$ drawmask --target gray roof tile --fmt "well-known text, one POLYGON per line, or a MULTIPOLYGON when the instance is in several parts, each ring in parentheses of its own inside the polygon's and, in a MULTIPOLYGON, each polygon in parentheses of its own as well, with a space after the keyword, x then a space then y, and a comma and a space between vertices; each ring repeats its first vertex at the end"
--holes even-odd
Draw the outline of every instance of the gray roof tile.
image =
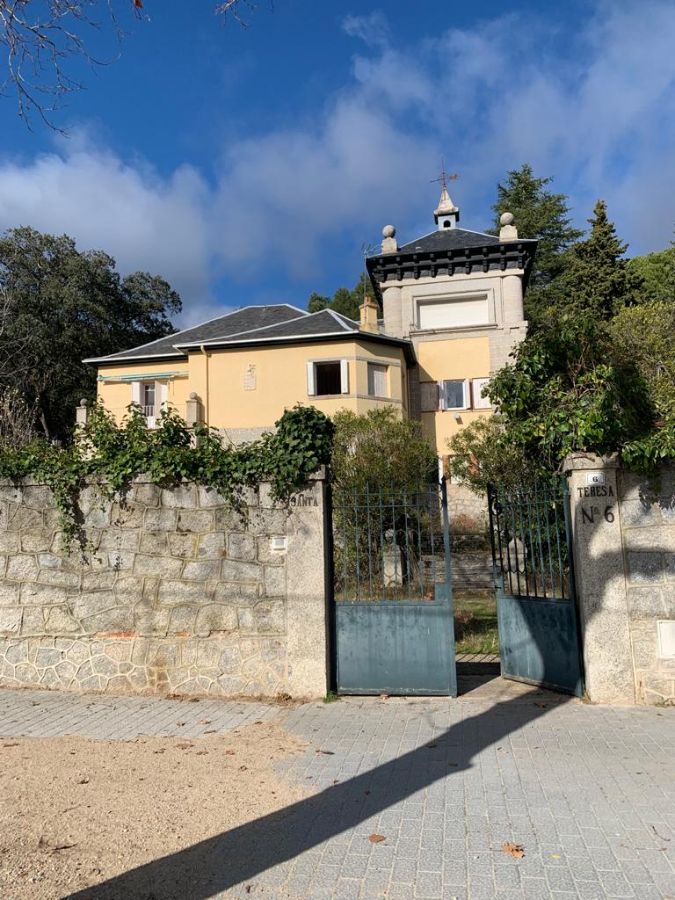
POLYGON ((109 361, 113 362, 153 357, 180 356, 184 355, 175 346, 185 344, 200 344, 216 338, 223 338, 233 334, 283 323, 291 320, 305 317, 310 314, 286 304, 265 306, 252 306, 243 308, 149 343, 105 357, 85 361, 109 361))
POLYGON ((430 233, 399 247, 399 253, 430 252, 435 252, 479 247, 499 243, 499 239, 494 235, 457 228, 447 228, 430 233))

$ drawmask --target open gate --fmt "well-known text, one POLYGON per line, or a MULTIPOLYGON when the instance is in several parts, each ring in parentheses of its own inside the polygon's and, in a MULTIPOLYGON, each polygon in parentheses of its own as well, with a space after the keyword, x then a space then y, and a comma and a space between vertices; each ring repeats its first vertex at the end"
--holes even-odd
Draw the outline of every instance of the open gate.
POLYGON ((583 677, 580 635, 575 590, 567 481, 561 479, 527 488, 506 490, 491 487, 488 492, 494 579, 496 594, 502 677, 518 680, 581 696, 583 692, 583 677))
POLYGON ((344 694, 457 695, 456 683, 449 528, 445 483, 423 487, 414 492, 362 491, 333 498, 335 679, 337 691, 344 694))

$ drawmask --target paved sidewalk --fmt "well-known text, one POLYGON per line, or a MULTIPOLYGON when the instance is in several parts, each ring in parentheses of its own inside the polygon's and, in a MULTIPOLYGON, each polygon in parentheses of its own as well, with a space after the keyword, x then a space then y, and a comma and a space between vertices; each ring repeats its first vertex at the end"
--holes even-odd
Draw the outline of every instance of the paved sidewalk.
POLYGON ((210 897, 324 898, 470 898, 474 900, 541 898, 675 898, 675 710, 594 707, 539 692, 521 690, 480 699, 344 699, 332 704, 311 703, 292 709, 233 702, 84 697, 33 692, 0 692, 0 732, 1 736, 77 734, 93 737, 128 739, 138 735, 177 734, 197 738, 206 709, 213 728, 223 731, 255 720, 276 718, 288 731, 309 741, 309 750, 280 764, 281 775, 314 791, 309 797, 282 811, 125 874, 76 897, 89 900, 148 898, 158 869, 176 885, 176 896, 191 900, 210 897), (501 850, 503 842, 522 844, 524 857, 516 859, 501 850))

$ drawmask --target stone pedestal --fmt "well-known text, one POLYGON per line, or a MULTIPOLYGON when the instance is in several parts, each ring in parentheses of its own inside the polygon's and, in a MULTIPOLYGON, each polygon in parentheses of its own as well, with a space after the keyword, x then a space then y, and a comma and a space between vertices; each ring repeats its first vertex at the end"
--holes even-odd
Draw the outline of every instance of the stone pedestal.
POLYGON ((634 703, 636 699, 630 633, 628 601, 624 568, 617 477, 618 462, 616 457, 604 458, 589 454, 575 454, 567 458, 565 467, 569 482, 576 582, 582 632, 586 691, 590 700, 603 703, 634 703))

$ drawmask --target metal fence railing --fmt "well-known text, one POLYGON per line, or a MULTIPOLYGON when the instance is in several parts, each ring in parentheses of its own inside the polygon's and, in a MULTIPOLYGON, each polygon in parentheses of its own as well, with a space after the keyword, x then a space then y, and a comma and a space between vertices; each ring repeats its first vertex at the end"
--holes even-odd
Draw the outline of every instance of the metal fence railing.
POLYGON ((492 548, 494 578, 496 585, 509 595, 534 599, 549 599, 569 600, 574 598, 574 587, 567 483, 562 479, 512 490, 504 490, 491 486, 488 491, 490 532, 492 548))
POLYGON ((333 504, 334 592, 336 601, 421 600, 434 600, 436 592, 435 584, 449 582, 449 532, 444 487, 432 484, 412 491, 368 490, 336 493, 333 504))

